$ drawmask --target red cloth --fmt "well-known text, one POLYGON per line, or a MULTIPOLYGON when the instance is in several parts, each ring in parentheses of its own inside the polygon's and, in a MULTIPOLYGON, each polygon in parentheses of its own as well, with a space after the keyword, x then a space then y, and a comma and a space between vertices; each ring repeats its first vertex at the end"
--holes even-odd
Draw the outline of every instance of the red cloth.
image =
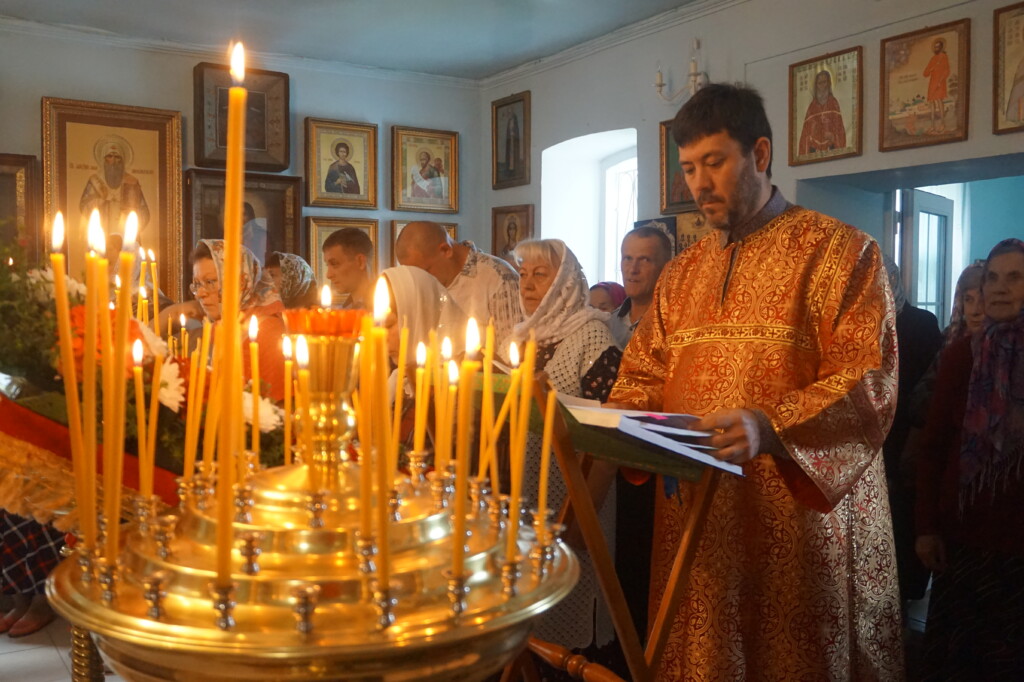
MULTIPOLYGON (((31 411, 0 395, 0 431, 69 460, 71 459, 70 439, 67 427, 31 411)), ((154 492, 166 503, 173 506, 178 504, 176 474, 158 467, 154 470, 154 492)), ((138 490, 139 485, 139 469, 137 456, 124 453, 123 486, 138 490)), ((97 474, 101 476, 103 469, 102 444, 97 444, 97 474)))
POLYGON ((1020 500, 1024 498, 1024 480, 1016 476, 1008 477, 1005 489, 1001 488, 992 496, 988 490, 979 492, 974 502, 960 514, 959 466, 962 441, 961 436, 973 360, 970 336, 964 336, 951 343, 942 354, 917 465, 916 531, 918 535, 940 535, 970 547, 1024 555, 1024 517, 1019 512, 1020 500))

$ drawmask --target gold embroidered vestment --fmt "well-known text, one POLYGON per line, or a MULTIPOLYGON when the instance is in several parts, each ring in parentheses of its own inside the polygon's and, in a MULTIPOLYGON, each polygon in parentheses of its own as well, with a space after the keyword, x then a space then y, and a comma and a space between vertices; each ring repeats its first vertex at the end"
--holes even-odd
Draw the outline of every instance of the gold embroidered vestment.
MULTIPOLYGON (((661 276, 651 309, 644 316, 625 353, 610 400, 649 409, 705 415, 723 408, 758 408, 766 414, 792 460, 761 454, 744 466, 744 477, 723 476, 713 503, 680 612, 676 615, 658 677, 664 680, 902 680, 900 610, 891 525, 881 448, 895 409, 897 373, 895 317, 878 246, 869 236, 826 216, 792 205, 741 241, 726 245, 714 231, 671 262, 661 276)), ((652 614, 663 593, 692 495, 692 484, 681 484, 678 496, 666 497, 659 482, 652 566, 652 614)))

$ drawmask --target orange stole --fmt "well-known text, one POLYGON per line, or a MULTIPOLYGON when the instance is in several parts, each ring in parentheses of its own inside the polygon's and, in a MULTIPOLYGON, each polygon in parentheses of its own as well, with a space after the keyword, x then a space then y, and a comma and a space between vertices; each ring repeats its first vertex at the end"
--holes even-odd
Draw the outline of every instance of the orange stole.
MULTIPOLYGON (((793 206, 743 241, 723 247, 714 231, 673 261, 662 274, 651 310, 643 318, 625 354, 610 400, 653 409, 704 414, 730 407, 758 408, 768 416, 793 461, 762 454, 744 466, 745 478, 724 477, 714 501, 680 613, 676 615, 658 677, 665 680, 780 679, 902 679, 900 607, 881 446, 895 410, 897 371, 894 312, 878 247, 868 236, 825 216, 793 206)), ((692 496, 691 486, 682 483, 679 498, 658 497, 652 567, 652 603, 661 598, 679 541, 679 532, 692 496)))

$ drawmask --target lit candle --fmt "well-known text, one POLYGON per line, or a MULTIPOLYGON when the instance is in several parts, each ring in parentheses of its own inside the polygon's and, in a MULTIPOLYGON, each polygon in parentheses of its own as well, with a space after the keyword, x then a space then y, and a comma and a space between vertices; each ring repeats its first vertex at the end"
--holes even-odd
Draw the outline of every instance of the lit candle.
POLYGON ((121 281, 119 275, 115 274, 114 278, 115 292, 115 300, 119 296, 119 292, 121 287, 121 281))
POLYGON ((359 534, 364 539, 369 539, 372 534, 372 506, 373 484, 371 461, 371 439, 370 434, 371 428, 369 420, 363 418, 363 405, 359 391, 355 391, 352 398, 357 417, 357 426, 360 444, 360 470, 359 474, 360 500, 359 506, 360 518, 359 534))
POLYGON ((538 513, 535 522, 538 541, 544 545, 547 537, 547 527, 546 523, 547 509, 548 479, 549 472, 556 396, 556 391, 552 389, 548 391, 545 409, 542 440, 538 492, 538 513))
MULTIPOLYGON (((125 394, 126 387, 125 376, 126 353, 131 305, 131 294, 129 286, 123 286, 119 293, 113 330, 112 380, 114 392, 112 439, 104 441, 105 491, 105 513, 107 521, 106 557, 113 562, 118 555, 120 536, 119 530, 121 499, 121 487, 124 458, 125 394)), ((134 265, 136 241, 138 229, 138 217, 133 210, 126 220, 123 247, 119 255, 118 272, 123 283, 129 282, 134 265)), ((104 401, 109 399, 105 394, 104 401)))
MULTIPOLYGON (((442 438, 441 434, 444 429, 444 413, 447 396, 447 383, 444 379, 448 364, 452 356, 452 343, 446 336, 440 345, 440 355, 433 353, 433 380, 435 407, 435 430, 434 435, 435 467, 439 468, 437 461, 439 455, 442 438)), ((433 343, 435 352, 437 350, 436 339, 436 334, 431 330, 434 334, 433 343)))
POLYGON ((417 367, 415 377, 415 398, 414 443, 414 450, 419 453, 423 451, 425 444, 425 440, 427 409, 429 401, 427 394, 426 379, 426 370, 427 350, 425 345, 421 340, 416 347, 416 359, 417 367))
POLYGON ((198 421, 197 414, 201 408, 202 394, 198 384, 198 373, 200 362, 199 358, 201 350, 197 347, 190 357, 189 370, 189 379, 187 395, 186 431, 185 442, 183 476, 185 480, 191 479, 191 472, 194 468, 198 435, 197 430, 198 421))
POLYGON ((512 370, 510 386, 501 412, 505 412, 505 405, 509 406, 510 440, 510 477, 509 518, 506 537, 506 560, 511 561, 517 560, 518 552, 518 533, 520 514, 520 502, 522 482, 522 472, 519 466, 516 448, 516 435, 518 431, 518 393, 514 388, 518 389, 522 371, 519 364, 519 357, 518 346, 514 342, 510 345, 509 357, 512 370))
POLYGON ((447 389, 443 409, 443 422, 439 436, 440 448, 437 467, 443 470, 447 468, 451 459, 452 437, 454 429, 455 409, 459 377, 459 369, 457 363, 453 360, 448 360, 446 383, 447 389))
POLYGON ((82 434, 82 423, 76 367, 75 367, 66 276, 66 261, 63 253, 64 237, 64 222, 62 214, 58 210, 53 223, 50 260, 54 275, 54 293, 60 342, 60 353, 69 429, 80 528, 84 546, 88 550, 95 546, 95 510, 88 507, 91 497, 89 493, 96 483, 89 477, 82 434))
POLYGON ((470 317, 467 323, 466 335, 465 358, 462 362, 458 378, 458 428, 455 453, 456 461, 454 517, 453 528, 453 575, 457 577, 463 575, 464 570, 469 467, 469 444, 471 437, 473 382, 481 364, 474 359, 478 356, 480 345, 480 338, 478 326, 475 319, 470 317))
MULTIPOLYGON (((143 324, 145 324, 148 316, 148 293, 145 286, 140 286, 138 294, 137 309, 136 318, 143 324)), ((119 291, 118 289, 117 298, 120 297, 119 291)))
MULTIPOLYGON (((148 495, 152 495, 153 485, 153 472, 155 465, 155 457, 157 428, 159 412, 159 395, 162 384, 162 370, 166 357, 162 354, 157 354, 154 359, 149 408, 148 415, 147 438, 147 447, 149 467, 146 473, 145 485, 148 490, 148 495)), ((193 454, 193 469, 194 467, 194 452, 193 454)))
POLYGON ((146 478, 146 469, 148 450, 148 440, 146 436, 147 414, 142 371, 143 349, 141 340, 135 339, 132 349, 137 431, 137 451, 139 463, 140 479, 139 491, 144 497, 151 494, 151 490, 147 493, 145 484, 146 478))
POLYGON ((256 315, 251 315, 248 332, 249 339, 252 409, 251 450, 258 456, 260 449, 260 413, 259 409, 260 395, 259 348, 258 339, 259 327, 256 315))
POLYGON ((188 354, 189 346, 187 331, 186 327, 187 319, 184 313, 179 313, 179 333, 180 339, 179 356, 184 357, 188 354))
POLYGON ((404 389, 406 369, 406 360, 409 335, 409 329, 403 324, 400 333, 397 367, 396 387, 392 428, 392 435, 390 443, 388 468, 393 473, 397 470, 399 444, 401 439, 401 424, 405 393, 404 389))
MULTIPOLYGON (((87 470, 87 479, 91 484, 88 491, 87 513, 92 512, 93 517, 84 521, 95 529, 96 496, 95 487, 97 480, 97 395, 96 376, 98 347, 97 338, 101 317, 106 321, 105 329, 109 329, 108 301, 102 298, 100 288, 107 278, 106 259, 102 257, 105 250, 105 239, 100 223, 99 212, 95 208, 91 213, 88 225, 88 241, 90 249, 86 256, 86 309, 83 372, 83 438, 85 449, 85 462, 87 470)), ((96 541, 95 531, 92 536, 96 541)))
POLYGON ((288 335, 283 335, 282 340, 282 354, 284 358, 284 435, 283 443, 284 453, 284 462, 287 466, 293 463, 292 437, 292 422, 293 418, 292 397, 293 368, 292 353, 292 341, 288 335))
POLYGON ((483 370, 483 381, 481 407, 479 461, 478 477, 482 478, 486 476, 488 468, 492 465, 489 459, 490 443, 493 438, 492 427, 494 418, 493 395, 493 367, 494 337, 495 333, 493 323, 489 321, 485 335, 483 370))
POLYGON ((302 421, 302 430, 301 439, 304 451, 303 456, 311 472, 315 469, 313 446, 313 423, 310 411, 310 372, 308 368, 309 360, 309 351, 307 339, 304 335, 299 335, 296 340, 295 349, 295 358, 298 368, 298 389, 297 402, 302 421))
POLYGON ((387 354, 387 333, 383 325, 390 311, 390 297, 386 279, 382 276, 377 279, 374 296, 374 326, 371 331, 374 354, 374 371, 373 394, 363 396, 364 401, 372 397, 374 402, 373 407, 374 427, 373 432, 377 487, 376 503, 377 543, 378 552, 377 571, 378 579, 382 589, 388 589, 390 572, 389 523, 390 511, 388 499, 393 482, 393 470, 389 468, 389 459, 391 435, 388 422, 387 385, 389 370, 387 354))
MULTIPOLYGON (((146 252, 140 245, 138 248, 138 255, 141 262, 140 267, 138 286, 140 290, 145 286, 146 278, 146 252)), ((122 280, 127 282, 129 280, 122 280)))
POLYGON ((203 431, 204 435, 203 463, 208 465, 213 463, 217 445, 221 411, 223 401, 221 397, 222 391, 223 377, 220 369, 221 365, 220 359, 222 354, 222 343, 214 345, 213 362, 213 367, 209 370, 210 384, 206 406, 205 418, 203 431))
POLYGON ((150 266, 153 295, 153 326, 154 332, 159 336, 160 331, 159 326, 159 294, 160 290, 158 282, 158 270, 154 252, 151 248, 148 252, 148 261, 150 266))
POLYGON ((231 74, 235 84, 229 89, 224 210, 224 257, 222 265, 222 328, 218 336, 218 345, 224 345, 222 368, 227 375, 221 386, 222 414, 219 432, 217 502, 217 585, 230 586, 231 578, 230 560, 233 542, 234 494, 233 489, 237 456, 240 445, 240 428, 244 423, 241 411, 242 380, 240 346, 241 329, 238 323, 241 297, 240 281, 241 276, 242 216, 244 183, 246 112, 247 91, 241 85, 244 80, 244 50, 240 42, 232 49, 231 74))

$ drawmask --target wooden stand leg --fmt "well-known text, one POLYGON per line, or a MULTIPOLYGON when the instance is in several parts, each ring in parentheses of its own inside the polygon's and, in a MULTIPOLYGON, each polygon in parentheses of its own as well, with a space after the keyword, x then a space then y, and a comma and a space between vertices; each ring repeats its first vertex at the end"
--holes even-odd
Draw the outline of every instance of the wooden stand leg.
POLYGON ((652 675, 657 672, 657 667, 663 654, 674 618, 678 612, 680 603, 688 585, 689 576, 700 542, 701 537, 722 472, 719 468, 707 467, 704 472, 700 481, 695 488, 693 503, 686 518, 681 537, 680 544, 656 618, 653 624, 646 652, 646 663, 652 675))

